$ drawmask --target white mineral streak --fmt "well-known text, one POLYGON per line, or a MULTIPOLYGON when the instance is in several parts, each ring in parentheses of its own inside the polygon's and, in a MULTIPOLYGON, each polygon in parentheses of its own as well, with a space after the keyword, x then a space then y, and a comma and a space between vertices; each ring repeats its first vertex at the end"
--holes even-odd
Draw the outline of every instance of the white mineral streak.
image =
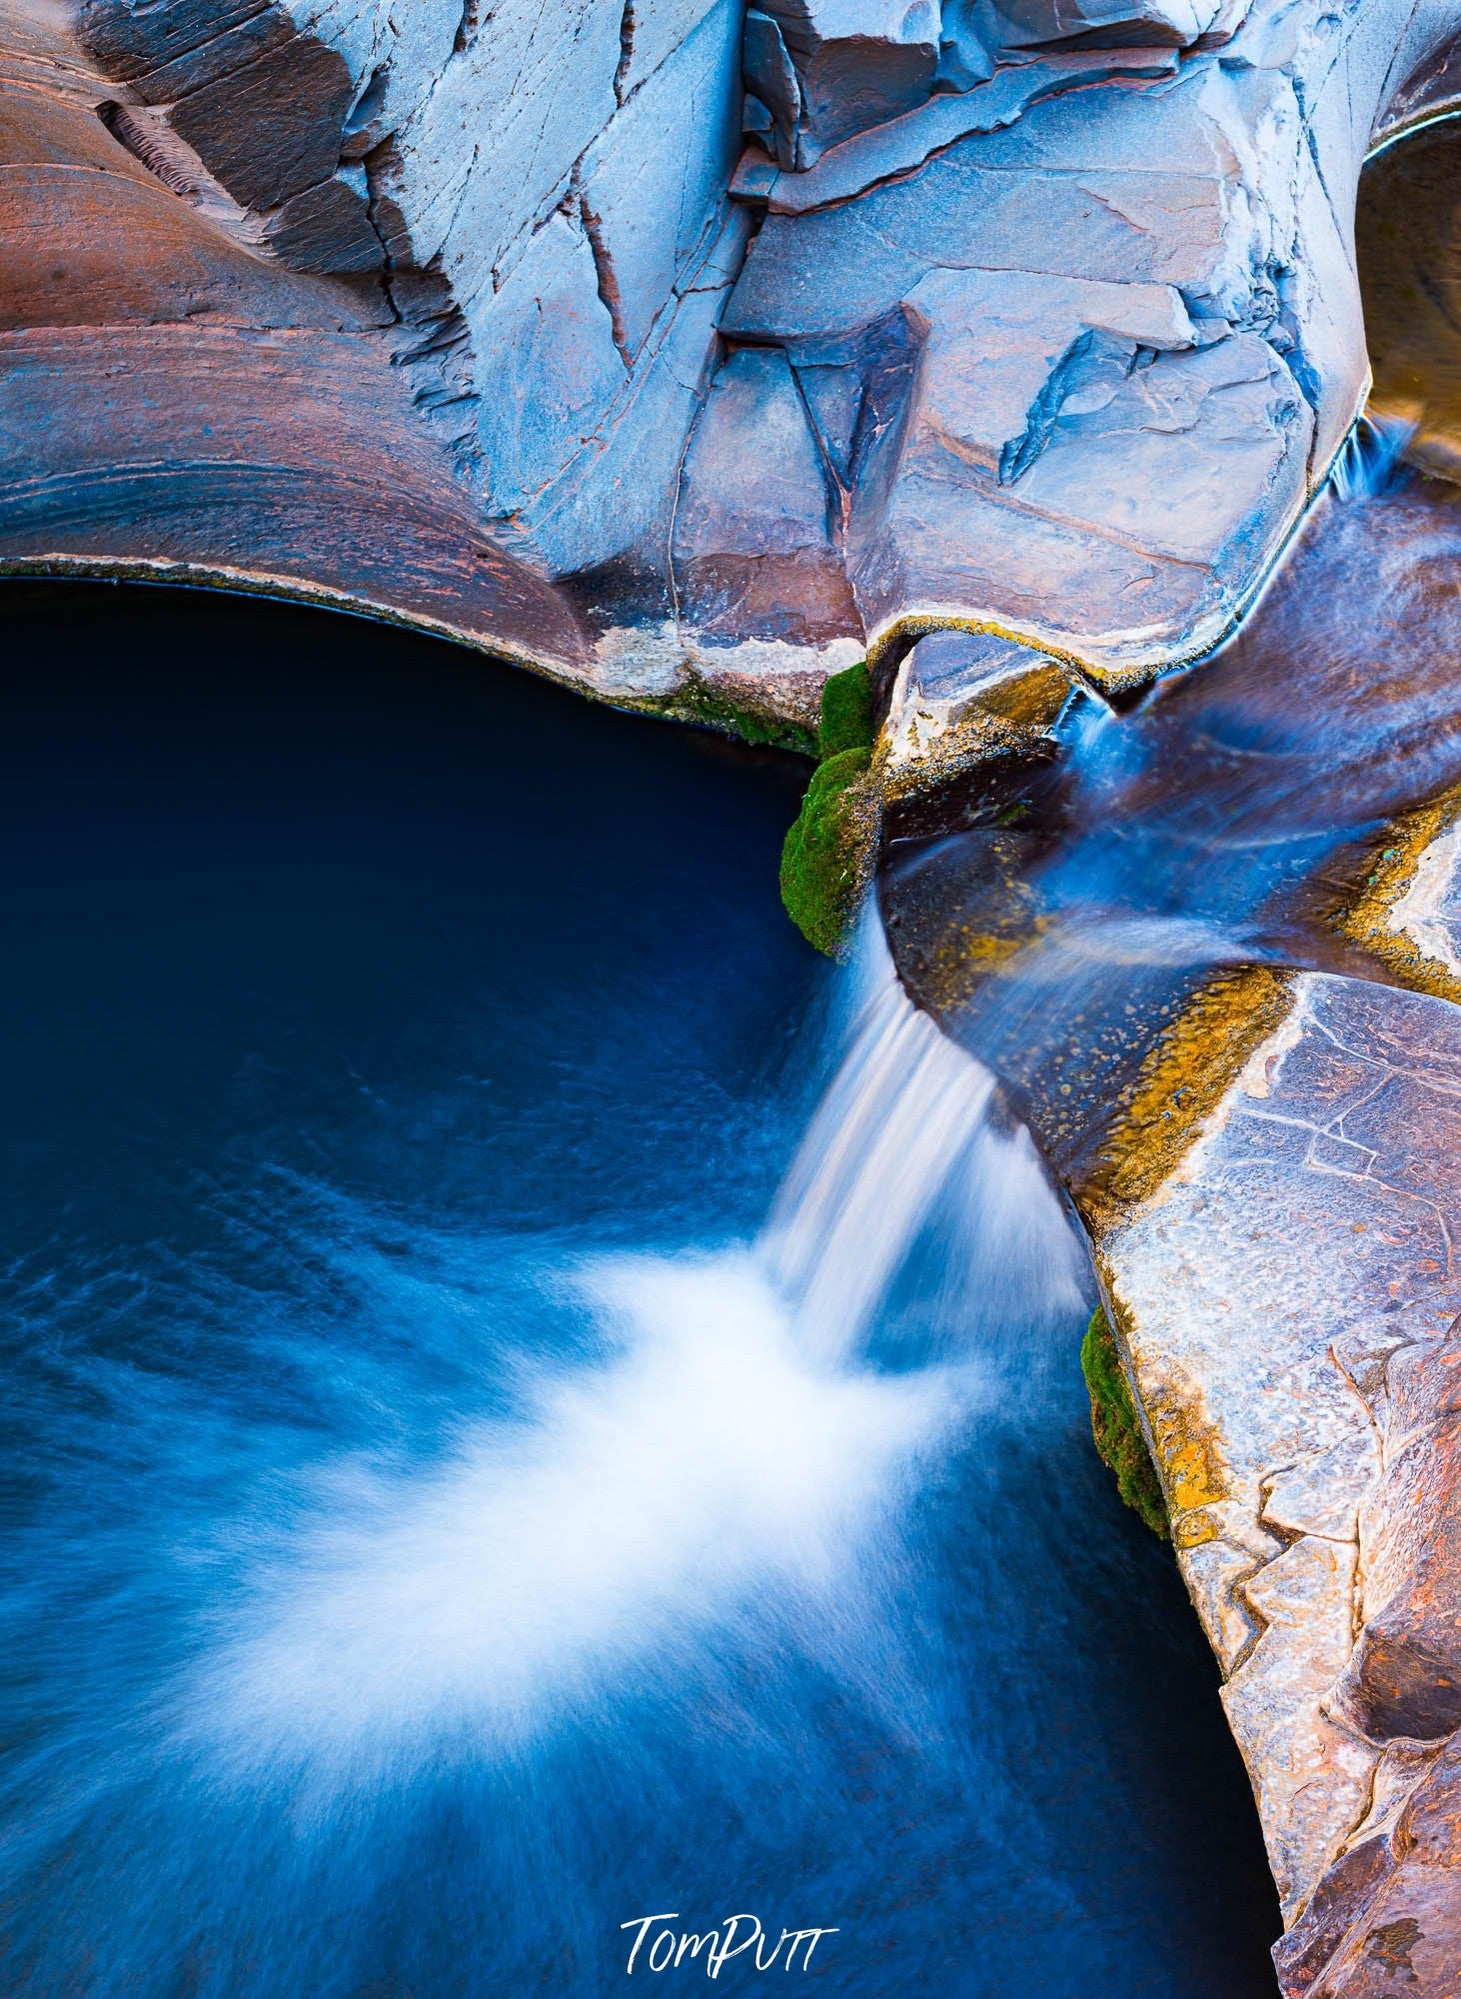
POLYGON ((1420 855, 1413 880, 1388 914, 1388 926, 1393 932, 1408 937, 1417 949, 1453 976, 1461 977, 1461 964, 1452 930, 1456 912, 1449 906, 1453 900, 1458 858, 1461 854, 1461 821, 1442 832, 1420 855))

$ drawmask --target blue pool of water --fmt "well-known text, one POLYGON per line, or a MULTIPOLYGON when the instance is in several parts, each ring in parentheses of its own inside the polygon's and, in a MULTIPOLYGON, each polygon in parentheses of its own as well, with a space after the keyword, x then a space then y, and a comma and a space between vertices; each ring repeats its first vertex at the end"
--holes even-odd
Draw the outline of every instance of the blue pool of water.
MULTIPOLYGON (((805 1971, 729 1958, 717 1983, 746 1991, 777 1980, 867 1999, 1238 1999, 1271 1993, 1276 1908, 1215 1673, 1168 1555, 1121 1506, 1092 1449, 1076 1351, 1090 1291, 1073 1240, 1011 1134, 994 1134, 917 1230, 855 1354, 811 1354, 756 1239, 838 1055, 856 995, 800 942, 775 901, 776 856, 806 773, 793 761, 615 715, 443 645, 320 614, 142 590, 9 584, 0 754, 5 953, 0 1046, 7 1119, 0 1479, 0 1991, 41 1999, 462 1999, 619 1993, 639 1917, 700 1934, 745 1911, 770 1930, 827 1929, 805 1971)), ((676 1988, 705 1979, 705 1954, 657 1974, 642 1954, 633 1977, 676 1988)))

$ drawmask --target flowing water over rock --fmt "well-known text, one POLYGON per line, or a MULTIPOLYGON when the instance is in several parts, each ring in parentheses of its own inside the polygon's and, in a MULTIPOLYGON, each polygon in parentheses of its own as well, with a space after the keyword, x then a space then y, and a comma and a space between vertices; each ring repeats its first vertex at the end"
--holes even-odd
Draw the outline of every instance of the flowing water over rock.
POLYGON ((1157 684, 1117 714, 1080 686, 1036 755, 998 762, 933 809, 918 800, 896 825, 884 893, 903 977, 940 1014, 965 1014, 964 1038, 1045 1109, 1042 1134, 1080 1172, 1140 1053, 1216 965, 1298 965, 1374 977, 1384 969, 1356 952, 1342 922, 1399 816, 1461 782, 1461 488, 1451 478, 1461 467, 1461 120, 1448 117, 1380 153, 1365 172, 1356 233, 1376 385, 1372 405, 1338 456, 1324 491, 1243 628, 1207 660, 1157 684))
POLYGON ((186 1728, 206 1740, 220 1734, 245 1766, 267 1765, 281 1749, 305 1774, 370 1782, 447 1737, 474 1734, 488 1747, 540 1736, 565 1713, 600 1706, 629 1680, 656 1682, 699 1639, 737 1629, 758 1600, 781 1600, 828 1630, 834 1660, 846 1597, 860 1592, 856 1558, 902 1490, 922 1482, 986 1387, 964 1338, 942 1362, 919 1350, 900 1367, 869 1367, 863 1338, 945 1190, 957 1180, 964 1196, 938 1229, 938 1252, 960 1287, 998 1292, 1036 1326, 1061 1323, 1085 1295, 1083 1261, 1027 1136, 988 1124, 992 1082, 909 1004, 873 931, 871 977, 848 1054, 795 1160, 762 1240, 713 1252, 561 1259, 538 1274, 594 1332, 573 1366, 521 1357, 506 1412, 462 1427, 431 1471, 384 1475, 371 1464, 341 1463, 247 1585, 234 1627, 200 1669, 186 1728))
POLYGON ((1138 1061, 1206 974, 1222 964, 1304 965, 1367 976, 1383 970, 1348 941, 1335 918, 1373 867, 1376 847, 1397 815, 1461 781, 1461 590, 1461 490, 1407 471, 1382 433, 1343 467, 1349 498, 1325 496, 1249 624, 1210 662, 1158 685, 1123 718, 1077 692, 1041 757, 1001 771, 967 799, 968 824, 895 841, 883 891, 901 971, 913 989, 1024 1094, 1053 1153, 1078 1174, 1092 1157, 1138 1061))
MULTIPOLYGON (((1377 157, 1361 190, 1358 237, 1377 396, 1247 625, 1217 653, 1115 712, 1075 683, 1043 736, 1012 697, 1000 712, 1023 722, 935 800, 904 797, 882 888, 890 935, 906 981, 1010 1086, 1087 1219, 1120 1352, 1159 1472, 1179 1562, 1225 1674, 1224 1700, 1252 1775, 1289 1930, 1275 1956, 1285 1994, 1356 1999, 1400 1979, 1419 1996, 1451 1992, 1458 1958, 1457 1630, 1455 1348, 1461 899, 1456 876, 1461 784, 1461 488, 1454 482, 1461 352, 1455 200, 1461 125, 1451 119, 1377 157)), ((992 657, 969 643, 963 698, 947 651, 900 677, 954 713, 992 657)))
POLYGON ((617 1992, 637 1919, 662 1910, 699 1932, 744 1909, 770 1929, 827 1928, 812 1970, 837 1994, 1237 1999, 1269 1990, 1273 1901, 1203 1645, 1166 1556, 1122 1510, 1092 1452, 1075 1352, 1090 1290, 1085 1256, 1029 1144, 982 1073, 907 1005, 871 940, 848 986, 831 989, 767 895, 798 773, 599 713, 416 640, 234 604, 11 591, 12 671, 1 808, 12 869, 3 1058, 25 1145, 4 1173, 13 1256, 5 1274, 4 1989, 36 1998, 617 1992), (893 1156, 901 1206, 869 1198, 893 1156))

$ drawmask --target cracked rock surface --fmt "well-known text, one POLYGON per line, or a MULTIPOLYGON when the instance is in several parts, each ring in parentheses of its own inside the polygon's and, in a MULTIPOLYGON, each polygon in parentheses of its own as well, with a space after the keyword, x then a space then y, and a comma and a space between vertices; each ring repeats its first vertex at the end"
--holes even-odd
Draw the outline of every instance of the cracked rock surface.
POLYGON ((1223 1700, 1251 1773, 1290 1930, 1275 1953, 1286 1992, 1354 1996, 1399 1989, 1441 1996, 1452 1989, 1461 1953, 1461 1563, 1456 1482, 1461 1461, 1461 1279, 1454 1248, 1461 1203, 1461 1013, 1446 1001, 1318 974, 1294 981, 1288 1014, 1256 1050, 1156 1202, 1101 1236, 1100 1255, 1169 1492, 1178 1558, 1228 1677, 1223 1700))
POLYGON ((1367 368, 1352 249, 1355 176, 1373 133, 1456 92, 1450 0, 913 0, 562 0, 412 0, 4 0, 0 45, 13 100, 5 131, 0 307, 15 344, 0 483, 0 560, 239 572, 441 624, 613 698, 684 708, 703 690, 802 726, 828 673, 932 625, 978 625, 1056 653, 1114 683, 1208 646, 1246 604, 1327 468, 1365 392, 1367 368), (400 465, 433 499, 405 503, 404 550, 377 516, 400 465), (152 424, 146 488, 138 485, 141 422, 152 424), (232 469, 201 472, 198 436, 232 469))
POLYGON ((904 983, 961 1038, 995 1064, 1085 1217, 1117 1340, 1169 1509, 1175 1556, 1224 1673, 1224 1706, 1249 1769, 1288 1929, 1275 1954, 1284 1993, 1338 1999, 1399 1991, 1450 1999, 1461 1962, 1461 1098, 1461 595, 1461 492, 1419 478, 1380 501, 1320 504, 1251 624, 1215 658, 1158 689, 1132 717, 1111 718, 1037 652, 987 636, 937 632, 920 640, 900 670, 887 730, 893 841, 885 856, 882 908, 904 983), (943 793, 898 793, 909 740, 932 728, 947 764, 943 793))
POLYGON ((1461 1726, 1452 1677, 1461 1670, 1461 1584, 1451 1504, 1457 1465, 1453 1398, 1461 1283, 1451 1240, 1461 1208, 1461 1015, 1445 1001, 1312 973, 1294 981, 1288 1013, 1256 1049, 1156 1202, 1102 1232, 1099 1251, 1166 1476, 1178 1557, 1227 1675, 1224 1702, 1253 1777, 1281 1896, 1293 1916, 1325 1872, 1363 1838, 1380 1758, 1393 1741, 1438 1741, 1461 1726))

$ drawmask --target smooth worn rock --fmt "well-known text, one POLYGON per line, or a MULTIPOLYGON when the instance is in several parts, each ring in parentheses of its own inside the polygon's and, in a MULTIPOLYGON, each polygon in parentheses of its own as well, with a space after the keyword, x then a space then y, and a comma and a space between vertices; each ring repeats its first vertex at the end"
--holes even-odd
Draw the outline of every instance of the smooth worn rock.
POLYGON ((547 583, 485 534, 448 456, 416 418, 408 389, 392 363, 387 310, 376 286, 354 289, 269 263, 227 214, 171 191, 94 114, 100 87, 41 21, 10 28, 0 38, 12 51, 0 93, 0 224, 8 249, 0 296, 1 565, 20 569, 89 568, 289 590, 435 626, 522 658, 550 658, 562 672, 587 675, 591 646, 576 619, 547 583))
MULTIPOLYGON (((1327 468, 1363 393, 1366 357, 1349 240, 1357 166, 1373 133, 1446 97, 1457 24, 1445 0, 1383 0, 1338 14, 1312 0, 758 0, 565 0, 464 8, 458 0, 74 0, 38 16, 12 0, 2 22, 11 79, 26 70, 27 132, 8 187, 3 292, 15 326, 106 325, 103 297, 160 298, 183 326, 198 259, 252 272, 279 300, 255 324, 289 320, 298 272, 341 281, 324 318, 372 311, 415 420, 451 466, 469 528, 556 590, 559 608, 524 651, 551 672, 579 671, 565 625, 585 635, 601 685, 652 700, 718 676, 762 687, 770 709, 867 645, 887 680, 910 639, 934 626, 987 626, 1111 683, 1142 677, 1211 643, 1244 607, 1327 468), (730 545, 770 511, 708 489, 723 465, 749 466, 787 427, 788 367, 823 465, 829 526, 818 552, 730 545), (94 157, 93 115, 156 184, 154 201, 130 175, 125 227, 83 232, 88 303, 28 280, 40 244, 74 237, 84 194, 30 170, 94 157), (758 373, 748 348, 785 357, 758 373), (158 200, 192 216, 163 226, 158 200), (61 131, 43 104, 74 109, 61 131)), ((107 408, 76 404, 63 454, 110 462, 107 408)), ((120 551, 72 513, 48 556, 112 562, 120 551)), ((206 568, 177 510, 139 527, 172 561, 206 568)), ((309 546, 259 551, 259 574, 308 573, 309 546)), ((36 559, 18 530, 7 559, 36 559)))
POLYGON ((947 785, 999 752, 1029 751, 1060 713, 1072 693, 1072 679, 1064 665, 1015 641, 990 633, 943 629, 917 639, 897 671, 884 728, 884 787, 890 799, 927 792, 933 785, 947 785))
POLYGON ((1437 1739, 1461 1730, 1461 1322, 1435 1343, 1420 1343, 1396 1352, 1387 1366, 1384 1385, 1385 1467, 1366 1509, 1365 1623, 1340 1691, 1341 1704, 1371 1740, 1437 1739))
POLYGON ((856 630, 856 614, 835 539, 840 511, 803 396, 783 351, 741 349, 718 374, 689 446, 684 496, 676 517, 674 559, 679 603, 699 633, 733 642, 751 629, 816 645, 856 630))
POLYGON ((1416 1744, 1399 1744, 1377 1771, 1374 1809, 1352 1845, 1320 1886, 1303 1917, 1276 1947, 1275 1958, 1287 1999, 1382 1999, 1397 1992, 1444 1998, 1455 1989, 1455 1967, 1461 1960, 1461 1734, 1437 1748, 1416 1744))
MULTIPOLYGON (((904 316, 922 365, 908 383, 901 457, 878 481, 859 480, 857 518, 849 541, 853 582, 873 641, 905 619, 980 617, 1119 677, 1133 664, 1215 638, 1236 612, 1323 472, 1364 388, 1364 359, 1352 273, 1327 202, 1312 203, 1315 169, 1306 149, 1277 166, 1271 148, 1301 143, 1287 73, 1196 67, 1158 96, 1143 80, 1090 82, 1080 94, 1027 103, 1009 131, 970 132, 920 162, 921 142, 858 173, 859 199, 829 184, 827 205, 807 205, 836 154, 796 181, 796 210, 779 204, 780 182, 725 321, 734 333, 796 344, 904 316), (997 464, 944 421, 943 403, 1028 349, 1019 408, 997 464), (1107 328, 1060 298, 1056 277, 1134 292, 1120 343, 1092 341, 1107 328), (1279 263, 1305 273, 1316 352, 1308 356, 1272 275, 1279 263), (1160 284, 1178 296, 1164 327, 1142 339, 1139 293, 1160 284), (1255 190, 1256 119, 1264 123, 1272 183, 1255 190), (1347 348, 1332 336, 1334 319, 1350 327, 1347 348)), ((929 118, 977 97, 931 104, 929 118)))
MULTIPOLYGON (((1124 1206, 1118 1178, 1093 1189, 1098 1248, 1170 1501, 1179 1558, 1229 1677, 1224 1697, 1253 1779, 1292 1933, 1276 1954, 1288 1993, 1386 1991, 1388 1936, 1416 1944, 1408 1989, 1444 1996, 1457 1966, 1458 1845, 1454 1787, 1441 1748, 1461 1725, 1461 1553, 1456 1486, 1461 1464, 1461 1282, 1452 1251, 1461 1210, 1461 1013, 1448 999, 1313 973, 1291 978, 1283 1017, 1248 1015, 1258 1032, 1243 1040, 1244 986, 1232 987, 1242 1064, 1223 1097, 1165 1137, 1169 1166, 1124 1206)), ((1455 886, 1454 792, 1380 836, 1390 870, 1364 889, 1376 905, 1358 938, 1372 937, 1385 912, 1420 945, 1395 963, 1404 977, 1442 973, 1461 902, 1455 886)), ((1157 1067, 1144 1100, 1147 1116, 1182 1117, 1187 1075, 1157 1067)), ((1414 728, 1414 683, 1397 660, 1395 727, 1414 728)), ((1111 1150, 1151 1150, 1151 1128, 1133 1124, 1111 1150)), ((1420 575, 1427 564, 1423 536, 1408 558, 1420 575)), ((1389 730, 1374 728, 1374 755, 1386 757, 1389 730)))
MULTIPOLYGON (((1224 1673, 1223 1701, 1250 1774, 1289 1931, 1275 1955, 1286 1996, 1331 1999, 1389 1991, 1404 1943, 1417 1999, 1448 1999, 1461 1958, 1461 1838, 1455 1768, 1461 1677, 1461 1507, 1461 1278, 1451 1249, 1461 1224, 1461 1010, 1444 999, 1343 976, 1263 970, 1212 977, 1155 1044, 1098 1159, 1075 1151, 1070 1185, 1091 1233, 1112 1326, 1166 1503, 1177 1560, 1224 1673)), ((1036 1127, 1063 1128, 1035 1104, 1036 1127)))
MULTIPOLYGON (((1224 1698, 1255 1783, 1280 1892, 1289 1911, 1299 1910, 1366 1813, 1379 1738, 1344 1691, 1355 1671, 1355 1636, 1389 1601, 1382 1560, 1393 1485, 1403 1435, 1392 1429, 1387 1377, 1399 1354, 1433 1349, 1461 1310, 1461 1281, 1448 1247, 1461 1207, 1461 1014, 1441 1000, 1310 973, 1294 981, 1290 1012, 1258 1045, 1158 1194, 1127 1217, 1116 1210, 1099 1226, 1097 1247, 1172 1509, 1174 1543, 1229 1676, 1224 1698)), ((1416 1708, 1442 1698, 1443 1644, 1419 1642, 1416 1708)), ((1405 1610, 1391 1616, 1402 1646, 1405 1610)))
POLYGON ((267 212, 329 180, 339 164, 341 132, 354 93, 349 72, 339 53, 312 37, 299 34, 288 12, 278 4, 220 9, 210 22, 196 6, 181 10, 185 25, 176 33, 169 9, 122 5, 119 0, 85 0, 78 17, 81 43, 104 64, 120 41, 128 52, 119 70, 137 101, 163 109, 170 128, 202 158, 215 178, 245 207, 267 212))

